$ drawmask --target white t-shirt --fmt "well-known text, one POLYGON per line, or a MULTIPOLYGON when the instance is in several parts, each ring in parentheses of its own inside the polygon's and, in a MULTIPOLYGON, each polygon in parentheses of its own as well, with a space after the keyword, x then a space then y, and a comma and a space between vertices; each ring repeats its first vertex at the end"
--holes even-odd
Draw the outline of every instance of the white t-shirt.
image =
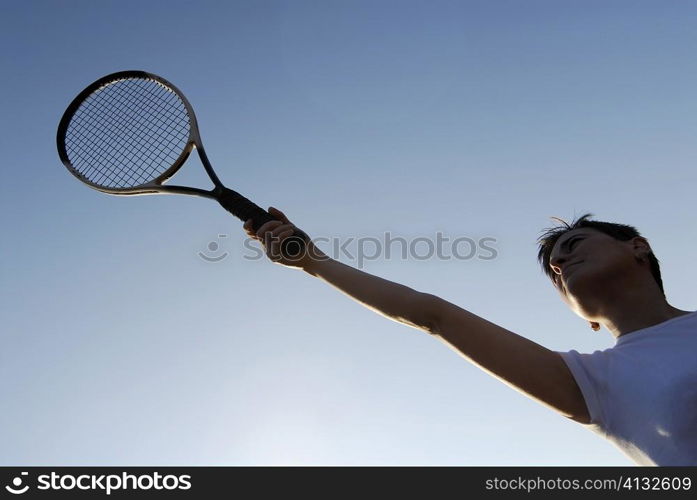
POLYGON ((678 466, 697 465, 697 311, 618 337, 615 347, 583 355, 575 350, 560 353, 574 376, 584 396, 591 418, 587 428, 608 439, 639 465, 678 466))

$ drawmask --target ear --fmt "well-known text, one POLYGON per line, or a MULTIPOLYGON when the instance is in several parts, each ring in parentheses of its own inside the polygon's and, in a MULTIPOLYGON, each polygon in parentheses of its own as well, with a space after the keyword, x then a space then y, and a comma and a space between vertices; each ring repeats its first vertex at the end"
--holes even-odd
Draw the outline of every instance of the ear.
POLYGON ((648 260, 648 256, 652 251, 648 241, 643 237, 634 237, 631 241, 633 250, 637 260, 642 261, 648 260))

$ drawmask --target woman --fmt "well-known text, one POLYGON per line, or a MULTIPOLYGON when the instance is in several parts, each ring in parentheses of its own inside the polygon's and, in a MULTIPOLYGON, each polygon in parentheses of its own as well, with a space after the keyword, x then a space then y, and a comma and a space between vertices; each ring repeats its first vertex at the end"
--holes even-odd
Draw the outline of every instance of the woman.
POLYGON ((566 303, 596 331, 605 326, 617 340, 614 347, 588 354, 552 351, 440 298, 366 273, 329 258, 309 240, 303 256, 291 259, 280 254, 280 243, 297 229, 280 210, 270 207, 269 212, 279 220, 268 222, 253 232, 251 219, 243 225, 247 234, 263 243, 268 258, 282 265, 300 269, 328 283, 367 307, 389 318, 424 331, 440 339, 479 367, 528 396, 610 440, 639 465, 697 465, 697 311, 678 310, 666 301, 658 262, 647 241, 632 226, 588 220, 588 213, 571 224, 547 230, 540 239, 539 261, 566 303))

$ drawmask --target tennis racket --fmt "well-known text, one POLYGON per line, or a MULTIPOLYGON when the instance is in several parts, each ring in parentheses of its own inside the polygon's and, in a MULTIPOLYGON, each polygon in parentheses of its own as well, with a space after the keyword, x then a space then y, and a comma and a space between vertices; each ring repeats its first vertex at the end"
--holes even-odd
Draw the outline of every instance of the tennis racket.
MULTIPOLYGON (((69 171, 82 182, 99 191, 115 195, 179 194, 199 196, 214 199, 231 214, 244 221, 252 218, 254 230, 275 218, 245 197, 223 185, 214 171, 205 152, 192 106, 180 90, 162 77, 142 71, 123 71, 104 76, 87 87, 70 103, 60 122, 57 133, 57 145, 60 158, 69 171), (180 168, 188 158, 192 149, 196 149, 204 169, 215 186, 210 190, 165 184, 180 168)), ((304 249, 309 236, 297 228, 295 233, 283 241, 281 250, 285 256, 298 256, 304 249)))

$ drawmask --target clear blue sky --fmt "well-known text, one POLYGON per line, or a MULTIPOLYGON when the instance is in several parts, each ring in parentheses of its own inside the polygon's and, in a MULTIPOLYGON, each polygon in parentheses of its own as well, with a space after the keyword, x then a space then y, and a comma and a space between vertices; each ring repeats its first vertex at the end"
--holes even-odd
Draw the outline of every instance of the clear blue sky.
MULTIPOLYGON (((3 2, 0 18, 3 164, 0 186, 2 348, 0 352, 0 464, 111 465, 263 465, 267 464, 436 465, 630 465, 630 461, 609 443, 502 384, 423 333, 382 318, 307 275, 260 260, 249 262, 240 223, 211 201, 186 197, 114 198, 86 188, 68 174, 56 155, 55 130, 64 108, 84 86, 106 73, 137 68, 160 74, 180 87, 194 105, 208 153, 223 182, 265 206, 277 206, 313 237, 434 237, 437 230, 451 237, 496 237, 496 260, 378 259, 363 263, 363 270, 445 298, 552 349, 588 352, 614 345, 608 331, 594 332, 564 305, 536 263, 536 238, 554 215, 569 219, 589 211, 600 219, 635 224, 651 243, 661 263, 669 302, 680 309, 695 310, 694 268, 697 141, 697 6, 694 2, 422 1, 144 1, 122 1, 3 2), (228 256, 216 264, 200 259, 198 252, 228 256)), ((181 172, 187 181, 200 182, 196 157, 181 172)))

